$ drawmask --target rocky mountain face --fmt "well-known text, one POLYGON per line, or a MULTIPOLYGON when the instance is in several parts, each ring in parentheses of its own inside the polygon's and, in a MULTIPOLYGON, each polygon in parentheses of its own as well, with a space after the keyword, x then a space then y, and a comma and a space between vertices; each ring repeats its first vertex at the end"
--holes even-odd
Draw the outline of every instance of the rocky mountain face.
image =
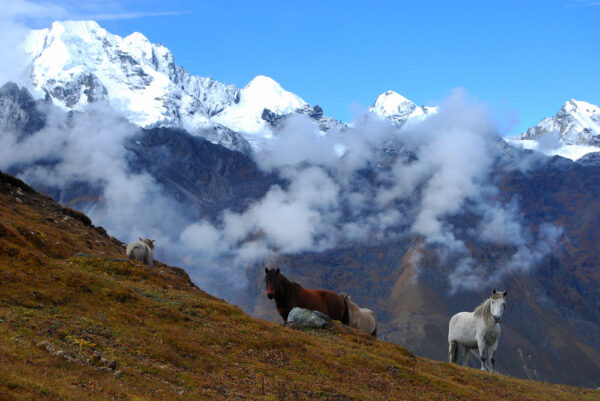
POLYGON ((284 182, 274 174, 267 174, 259 170, 254 162, 245 155, 214 144, 201 137, 193 136, 183 130, 162 127, 142 130, 127 142, 126 148, 130 153, 129 161, 132 172, 146 172, 156 179, 163 188, 165 193, 172 197, 179 203, 187 207, 190 219, 206 218, 212 219, 225 209, 236 211, 244 210, 248 203, 263 196, 273 184, 284 182))
MULTIPOLYGON (((274 175, 261 172, 253 161, 243 153, 215 144, 204 138, 212 133, 212 128, 207 128, 208 134, 192 135, 180 128, 168 127, 138 128, 135 134, 128 137, 123 145, 127 153, 128 170, 134 174, 149 173, 163 189, 165 194, 185 207, 189 219, 207 218, 212 220, 222 209, 241 210, 248 201, 259 198, 265 194, 271 185, 283 182, 274 175)), ((40 131, 47 125, 49 105, 43 101, 36 101, 27 90, 9 82, 0 89, 0 135, 16 135, 20 138, 40 131)), ((84 210, 101 201, 102 185, 79 181, 74 181, 68 185, 59 187, 51 185, 38 184, 38 188, 62 203, 84 210)), ((16 164, 10 171, 16 175, 27 168, 29 164, 16 164)), ((57 161, 47 160, 40 163, 54 163, 57 161)), ((74 112, 82 114, 86 112, 74 112)))
POLYGON ((543 119, 535 126, 530 128, 524 133, 516 137, 519 139, 537 139, 546 134, 553 132, 557 132, 561 141, 566 144, 572 145, 583 144, 595 146, 600 146, 600 108, 595 105, 582 101, 571 99, 565 103, 555 116, 543 119))
POLYGON ((45 124, 45 115, 43 111, 46 102, 34 100, 30 93, 24 88, 19 88, 15 83, 8 83, 0 88, 0 132, 18 132, 23 135, 27 135, 40 130, 45 124))
POLYGON ((527 147, 533 147, 547 154, 560 154, 588 165, 597 162, 593 154, 600 150, 600 108, 587 102, 571 99, 565 103, 555 116, 542 119, 538 124, 515 138, 517 142, 521 141, 527 147))
POLYGON ((591 152, 576 160, 579 163, 585 165, 593 165, 600 166, 600 152, 591 152))

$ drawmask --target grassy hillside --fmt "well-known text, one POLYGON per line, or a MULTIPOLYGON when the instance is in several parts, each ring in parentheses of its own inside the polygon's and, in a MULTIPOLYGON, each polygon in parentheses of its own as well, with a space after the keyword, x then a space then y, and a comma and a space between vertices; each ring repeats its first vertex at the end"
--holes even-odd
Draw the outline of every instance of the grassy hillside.
POLYGON ((58 205, 11 177, 0 173, 0 400, 115 399, 119 400, 202 399, 305 400, 309 399, 360 400, 418 399, 427 400, 600 400, 598 391, 519 380, 415 357, 404 348, 351 331, 339 325, 329 331, 299 331, 250 317, 237 308, 211 296, 193 285, 183 270, 158 263, 154 268, 124 260, 124 245, 92 225, 87 217, 58 205))

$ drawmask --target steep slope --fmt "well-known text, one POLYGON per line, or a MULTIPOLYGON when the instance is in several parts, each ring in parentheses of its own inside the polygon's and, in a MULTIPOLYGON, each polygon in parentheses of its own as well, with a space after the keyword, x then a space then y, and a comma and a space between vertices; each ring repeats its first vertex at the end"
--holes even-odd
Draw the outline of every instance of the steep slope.
POLYGON ((13 177, 0 173, 0 346, 0 397, 8 400, 29 399, 44 400, 93 398, 98 399, 302 399, 371 399, 544 400, 598 400, 597 391, 518 380, 418 358, 401 347, 374 339, 337 326, 334 330, 301 332, 249 317, 238 309, 195 288, 183 270, 158 263, 150 267, 122 259, 124 245, 92 224, 86 216, 56 204, 13 177))

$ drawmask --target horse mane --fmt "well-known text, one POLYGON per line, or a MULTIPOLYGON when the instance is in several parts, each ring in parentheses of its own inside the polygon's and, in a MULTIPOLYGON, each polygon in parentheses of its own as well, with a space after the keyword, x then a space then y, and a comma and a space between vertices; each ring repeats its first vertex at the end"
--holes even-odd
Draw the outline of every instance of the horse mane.
POLYGON ((486 321, 492 317, 490 304, 492 299, 497 299, 502 297, 502 294, 499 292, 495 293, 491 296, 491 297, 487 299, 474 310, 474 315, 478 317, 483 317, 486 321))
POLYGON ((280 274, 284 286, 293 287, 297 289, 303 288, 299 283, 295 282, 294 282, 290 280, 282 274, 280 274))
POLYGON ((491 298, 488 298, 477 307, 473 312, 475 316, 479 317, 483 317, 486 322, 490 317, 491 319, 491 307, 490 309, 491 298))

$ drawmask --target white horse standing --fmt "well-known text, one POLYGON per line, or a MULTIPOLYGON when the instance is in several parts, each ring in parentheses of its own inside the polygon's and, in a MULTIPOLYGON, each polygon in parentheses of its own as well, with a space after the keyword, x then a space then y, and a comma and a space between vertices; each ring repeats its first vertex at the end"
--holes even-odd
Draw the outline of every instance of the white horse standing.
POLYGON ((375 313, 371 310, 367 308, 362 308, 350 300, 350 295, 343 295, 348 307, 349 317, 348 325, 374 337, 377 337, 377 322, 375 313))
POLYGON ((478 349, 481 362, 481 370, 486 370, 492 372, 495 370, 495 355, 501 330, 499 322, 505 309, 507 291, 498 292, 494 289, 491 297, 486 300, 472 312, 460 312, 456 314, 450 319, 449 326, 448 340, 449 344, 449 359, 450 363, 456 363, 458 358, 459 345, 464 346, 463 365, 467 362, 468 356, 471 350, 478 349))
POLYGON ((132 242, 127 245, 126 252, 126 256, 131 259, 139 261, 153 267, 153 252, 154 244, 155 240, 151 240, 147 238, 141 239, 143 238, 139 237, 139 241, 132 242))

